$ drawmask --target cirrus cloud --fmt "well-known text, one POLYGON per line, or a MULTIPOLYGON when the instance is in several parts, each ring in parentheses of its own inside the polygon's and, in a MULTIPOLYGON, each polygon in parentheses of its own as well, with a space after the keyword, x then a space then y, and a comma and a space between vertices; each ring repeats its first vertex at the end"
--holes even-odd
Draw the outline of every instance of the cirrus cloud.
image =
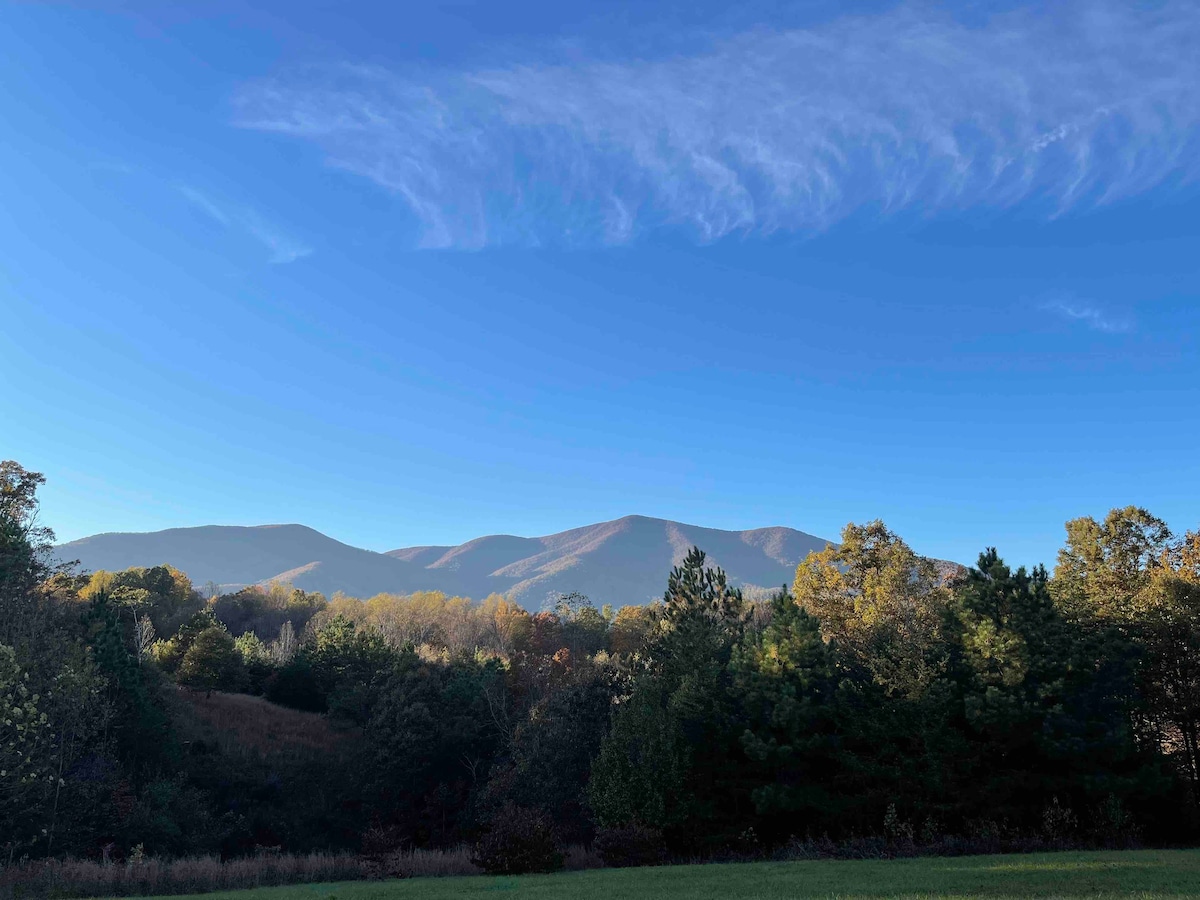
POLYGON ((422 225, 424 246, 472 248, 505 243, 624 243, 654 227, 681 227, 705 242, 733 233, 818 232, 853 215, 938 215, 1032 204, 1041 215, 1056 216, 1196 179, 1200 155, 1200 5, 1137 6, 1111 1, 1010 11, 970 25, 929 7, 909 5, 801 29, 758 28, 708 40, 703 51, 657 59, 604 59, 575 54, 567 62, 534 52, 503 65, 460 70, 404 71, 345 64, 282 74, 244 85, 235 98, 236 125, 314 142, 333 165, 360 175, 403 197, 422 225))
POLYGON ((288 264, 311 254, 313 249, 297 240, 266 220, 251 207, 237 206, 231 209, 218 204, 206 194, 188 185, 178 185, 177 189, 190 203, 223 228, 235 228, 257 241, 269 252, 268 262, 272 264, 288 264))
POLYGON ((1133 323, 1129 318, 1108 312, 1093 303, 1083 301, 1070 295, 1056 297, 1041 305, 1044 310, 1070 322, 1079 323, 1093 330, 1111 334, 1125 333, 1133 330, 1133 323))

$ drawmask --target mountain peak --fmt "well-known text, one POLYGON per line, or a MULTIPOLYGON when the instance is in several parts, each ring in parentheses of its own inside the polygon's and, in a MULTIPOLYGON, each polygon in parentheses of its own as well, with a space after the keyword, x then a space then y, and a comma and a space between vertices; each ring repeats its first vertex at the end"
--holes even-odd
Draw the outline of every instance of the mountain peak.
POLYGON ((437 590, 479 599, 493 593, 507 594, 530 609, 539 609, 558 594, 579 590, 598 604, 641 604, 661 596, 669 572, 694 544, 706 552, 711 563, 723 567, 734 584, 750 588, 773 588, 793 580, 796 565, 811 550, 821 550, 827 541, 781 525, 743 531, 715 529, 641 515, 630 515, 539 537, 499 534, 480 537, 457 546, 423 545, 379 553, 352 547, 301 524, 175 528, 149 533, 111 533, 95 535, 57 547, 60 559, 79 559, 85 570, 113 569, 169 563, 186 572, 196 585, 211 582, 230 587, 279 580, 328 594, 338 591, 364 598, 383 592, 404 593, 416 590, 437 590))

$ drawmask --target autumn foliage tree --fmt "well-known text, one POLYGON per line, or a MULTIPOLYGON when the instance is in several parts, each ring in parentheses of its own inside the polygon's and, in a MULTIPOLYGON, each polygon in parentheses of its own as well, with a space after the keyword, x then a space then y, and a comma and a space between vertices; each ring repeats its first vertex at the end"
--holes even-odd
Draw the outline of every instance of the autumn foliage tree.
POLYGON ((1060 551, 1052 589, 1063 608, 1092 632, 1112 634, 1112 654, 1135 660, 1138 686, 1144 701, 1135 716, 1150 738, 1178 760, 1190 783, 1194 801, 1200 805, 1200 533, 1190 532, 1178 540, 1163 521, 1140 507, 1112 509, 1101 523, 1088 516, 1067 522, 1067 545, 1060 551))
POLYGON ((919 556, 879 520, 863 525, 848 525, 842 530, 842 543, 810 554, 798 567, 793 588, 794 601, 819 621, 822 635, 858 661, 888 693, 916 698, 945 670, 948 656, 945 628, 952 593, 932 561, 919 556))
POLYGON ((772 852, 795 838, 879 854, 937 847, 984 850, 1189 839, 1199 833, 1197 755, 1200 683, 1200 532, 1175 537, 1162 521, 1136 506, 1071 521, 1055 572, 1011 567, 991 548, 969 569, 926 560, 880 522, 846 526, 840 543, 800 560, 792 587, 754 602, 696 547, 669 573, 663 599, 640 607, 598 609, 583 595, 560 595, 535 614, 498 595, 479 602, 434 592, 327 598, 279 583, 202 596, 170 565, 78 575, 52 562, 51 536, 37 521, 39 475, 5 462, 0 471, 0 842, 9 856, 132 852, 239 855, 267 845, 300 850, 476 846, 479 861, 500 872, 554 867, 564 843, 592 843, 612 865, 772 852), (208 697, 175 686, 259 695, 208 697), (283 733, 300 739, 277 749, 283 733))

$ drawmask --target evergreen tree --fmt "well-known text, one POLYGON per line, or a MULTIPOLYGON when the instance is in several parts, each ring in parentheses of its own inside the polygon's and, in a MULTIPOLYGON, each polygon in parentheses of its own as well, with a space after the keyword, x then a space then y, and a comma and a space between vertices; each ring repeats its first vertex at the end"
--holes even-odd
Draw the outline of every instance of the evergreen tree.
POLYGON ((1106 796, 1126 793, 1138 763, 1128 716, 1132 671, 1127 664, 1110 656, 1102 633, 1091 632, 1065 617, 1051 596, 1050 581, 1044 568, 1010 570, 992 548, 983 553, 956 591, 958 616, 961 627, 963 711, 971 739, 972 777, 962 779, 963 803, 1032 827, 1039 811, 1055 798, 1078 805, 1097 804, 1106 796))
POLYGON ((106 593, 97 593, 92 595, 83 619, 84 637, 99 672, 105 679, 105 693, 112 710, 110 730, 116 755, 136 774, 143 775, 169 762, 175 752, 170 725, 160 696, 162 676, 152 667, 141 665, 136 634, 122 622, 106 593))
POLYGON ((676 846, 718 844, 737 832, 747 810, 735 785, 743 755, 729 663, 732 652, 744 633, 748 612, 740 590, 730 586, 724 570, 705 566, 705 554, 695 547, 669 576, 659 631, 646 650, 644 668, 633 677, 631 693, 615 710, 612 730, 602 746, 589 789, 590 802, 601 824, 616 826, 635 822, 663 829, 676 846))
POLYGON ((843 742, 845 709, 834 649, 823 641, 817 620, 799 607, 785 589, 774 594, 770 601, 770 622, 763 630, 749 633, 734 653, 732 663, 736 687, 746 724, 740 740, 748 759, 747 781, 764 838, 774 841, 798 834, 819 834, 837 830, 837 815, 844 813, 847 766, 843 754, 848 751, 843 742))

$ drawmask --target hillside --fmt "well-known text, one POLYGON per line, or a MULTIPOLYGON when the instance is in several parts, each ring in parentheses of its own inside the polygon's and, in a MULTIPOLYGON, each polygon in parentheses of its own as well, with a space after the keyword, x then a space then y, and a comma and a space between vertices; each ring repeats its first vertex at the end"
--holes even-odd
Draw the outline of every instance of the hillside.
POLYGON ((359 733, 349 728, 336 729, 328 716, 317 713, 302 711, 271 703, 262 697, 238 693, 194 691, 182 688, 177 691, 178 726, 182 741, 194 748, 197 742, 203 742, 207 751, 214 749, 233 757, 253 756, 274 761, 345 756, 359 733))
POLYGON ((388 556, 343 544, 313 529, 300 525, 222 526, 213 525, 145 533, 104 533, 61 545, 55 550, 61 560, 78 560, 83 570, 112 570, 168 563, 187 573, 197 587, 212 582, 227 588, 275 580, 291 581, 299 587, 331 593, 339 589, 356 596, 366 596, 386 590, 433 588, 439 587, 424 575, 422 568, 388 556))
POLYGON ((741 586, 771 588, 791 581, 797 564, 811 550, 823 548, 826 540, 789 528, 778 527, 741 531, 728 531, 639 516, 629 517, 534 538, 500 535, 481 537, 458 546, 420 546, 379 553, 351 547, 303 525, 215 526, 172 529, 150 533, 113 533, 96 535, 58 546, 59 558, 79 560, 83 570, 113 569, 169 563, 186 572, 197 585, 213 582, 226 587, 280 580, 328 594, 338 590, 363 598, 377 593, 433 589, 479 598, 495 593, 510 594, 531 610, 541 608, 549 595, 581 590, 599 604, 643 603, 661 594, 667 573, 693 545, 699 546, 741 586))

